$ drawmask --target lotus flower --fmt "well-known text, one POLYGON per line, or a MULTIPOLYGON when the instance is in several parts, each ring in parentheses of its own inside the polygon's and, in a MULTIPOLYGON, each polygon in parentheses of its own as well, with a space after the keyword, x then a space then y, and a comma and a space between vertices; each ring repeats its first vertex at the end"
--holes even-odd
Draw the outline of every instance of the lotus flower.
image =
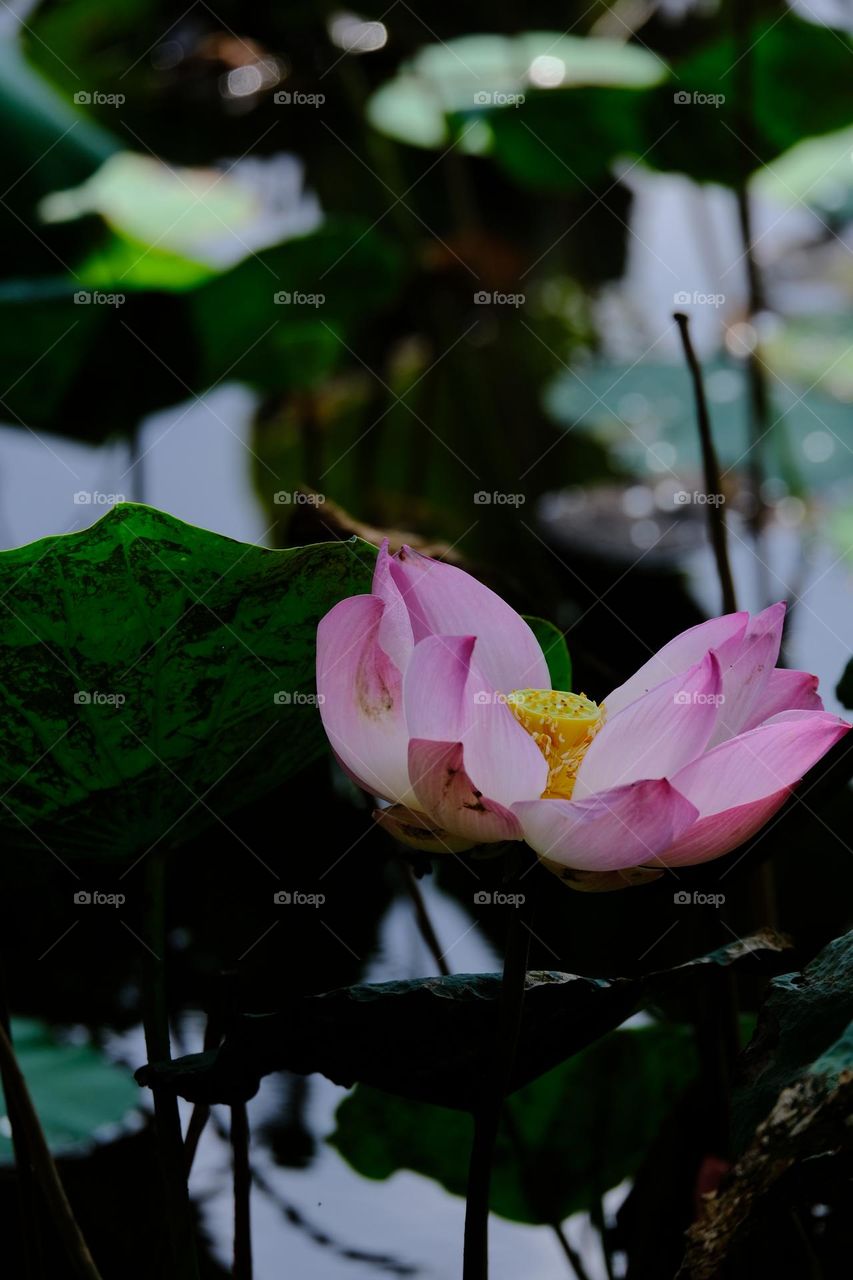
POLYGON ((378 554, 371 594, 346 598, 325 615, 318 629, 317 682, 324 728, 340 763, 357 784, 386 803, 375 815, 398 839, 422 849, 458 851, 488 842, 526 841, 549 866, 571 881, 592 873, 644 879, 641 869, 696 864, 721 856, 745 842, 778 810, 799 780, 851 727, 823 709, 814 675, 776 667, 785 609, 781 602, 754 616, 742 611, 711 619, 676 636, 599 705, 582 694, 552 690, 546 660, 529 625, 496 594, 465 572, 406 549, 391 557, 385 543, 378 554))

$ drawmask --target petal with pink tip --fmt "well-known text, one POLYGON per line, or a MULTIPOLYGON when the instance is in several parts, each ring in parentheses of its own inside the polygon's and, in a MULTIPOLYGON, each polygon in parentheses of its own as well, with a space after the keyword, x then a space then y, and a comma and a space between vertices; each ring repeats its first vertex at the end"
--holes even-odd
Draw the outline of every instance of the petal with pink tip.
POLYGON ((322 722, 333 749, 345 767, 366 791, 406 805, 416 800, 409 785, 407 765, 408 734, 404 712, 401 673, 381 647, 379 637, 386 607, 378 597, 361 595, 342 600, 320 622, 317 635, 317 684, 322 722))
POLYGON ((785 602, 779 602, 750 619, 739 650, 728 660, 721 658, 724 701, 709 745, 713 747, 742 732, 754 709, 760 702, 778 658, 786 609, 785 602))
POLYGON ((625 682, 606 697, 604 702, 610 715, 616 715, 632 702, 651 691, 655 687, 699 662, 710 649, 718 650, 718 657, 722 648, 736 647, 745 633, 749 617, 747 612, 738 612, 711 619, 681 633, 666 644, 625 682))
POLYGON ((672 779, 674 785, 696 805, 702 818, 763 800, 795 784, 852 727, 843 720, 826 712, 790 711, 778 715, 756 728, 720 744, 680 770, 672 779))
POLYGON ((388 540, 384 539, 378 553, 372 583, 372 594, 381 599, 385 607, 380 624, 378 640, 382 648, 401 673, 405 671, 414 646, 414 641, 411 620, 400 590, 391 572, 392 558, 388 552, 388 540))
POLYGON ((722 684, 719 664, 715 652, 709 651, 703 659, 684 673, 664 682, 611 718, 607 717, 604 726, 593 740, 580 765, 572 798, 579 800, 600 791, 643 779, 670 776, 702 752, 713 730, 718 712, 722 684))
POLYGON ((791 788, 787 787, 761 799, 727 809, 700 819, 666 851, 661 854, 661 862, 670 867, 693 865, 717 858, 737 848, 753 836, 781 807, 791 793, 791 788))
POLYGON ((818 692, 818 677, 803 671, 776 668, 771 672, 767 683, 760 696, 753 705, 751 712, 743 727, 744 731, 754 728, 776 714, 789 710, 823 711, 823 704, 818 692))
POLYGON ((518 820, 510 810, 490 799, 474 786, 465 769, 465 754, 462 742, 439 742, 413 738, 409 744, 409 774, 421 808, 445 830, 477 844, 508 840, 521 840, 522 834, 518 820))
POLYGON ((697 808, 664 779, 633 782, 579 801, 568 801, 549 799, 519 803, 512 807, 520 821, 525 839, 542 859, 584 870, 599 871, 615 870, 655 862, 659 854, 671 846, 696 820, 697 808))
POLYGON ((532 737, 523 729, 483 675, 476 660, 480 641, 473 636, 431 636, 417 643, 404 680, 405 711, 410 737, 446 744, 460 742, 464 745, 465 770, 475 787, 498 804, 508 807, 516 800, 539 798, 547 783, 547 763, 532 737))
POLYGON ((551 684, 546 661, 539 644, 527 623, 499 596, 470 575, 454 566, 431 559, 404 547, 397 558, 391 560, 391 573, 409 610, 416 644, 430 635, 474 635, 478 638, 477 664, 492 688, 504 694, 523 688, 550 689, 551 684))

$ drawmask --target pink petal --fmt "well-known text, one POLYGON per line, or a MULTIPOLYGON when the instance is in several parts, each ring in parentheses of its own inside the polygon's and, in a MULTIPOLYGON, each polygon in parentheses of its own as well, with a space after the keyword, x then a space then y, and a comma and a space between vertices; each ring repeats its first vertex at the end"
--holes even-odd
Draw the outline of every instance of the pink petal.
POLYGON ((479 653, 479 641, 473 636, 431 636, 417 643, 404 680, 405 711, 410 737, 444 744, 461 742, 464 746, 465 770, 476 788, 499 804, 508 807, 515 801, 539 797, 547 784, 547 763, 532 737, 523 729, 483 675, 473 655, 479 653))
POLYGON ((456 853, 463 852, 473 847, 474 842, 453 835, 429 819, 423 814, 400 805, 393 805, 387 808, 375 810, 373 815, 378 824, 395 839, 406 846, 430 853, 456 853))
POLYGON ((416 643, 431 635, 474 635, 478 638, 477 664, 492 688, 505 694, 523 688, 549 689, 551 684, 546 662, 535 636, 523 619, 499 596, 470 575, 455 567, 429 558, 404 547, 397 558, 391 560, 391 573, 409 610, 416 643))
POLYGON ((846 722, 826 712, 790 711, 774 717, 757 728, 723 743, 686 766, 673 777, 673 784, 695 804, 703 818, 736 807, 764 800, 795 784, 851 728, 846 722))
POLYGON ((743 726, 744 730, 752 729, 776 714, 788 710, 823 711, 823 704, 818 692, 818 677, 803 671, 776 668, 771 673, 762 693, 753 704, 751 712, 743 726))
POLYGON ((408 733, 404 714, 401 673, 378 643, 386 607, 378 597, 362 595, 342 600, 320 622, 317 635, 317 684, 322 722, 332 747, 347 771, 369 792, 406 804, 415 801, 408 780, 407 761, 408 733))
POLYGON ((630 867, 657 860, 658 855, 673 844, 696 820, 697 809, 665 779, 634 782, 579 801, 568 801, 549 799, 517 803, 512 809, 520 820, 525 840, 544 859, 583 870, 604 871, 630 867))
POLYGON ((412 739, 409 744, 409 774, 421 808, 445 830, 478 844, 489 842, 522 839, 519 821, 510 810, 485 796, 475 787, 465 769, 463 744, 412 739))
POLYGON ((401 592, 394 579, 391 568, 392 559, 388 552, 388 540, 384 539, 378 554, 372 584, 372 594, 383 601, 385 608, 380 625, 378 639, 382 648, 401 673, 405 671, 414 646, 414 641, 411 621, 401 592))
POLYGON ((670 641, 624 683, 608 695, 604 701, 609 715, 615 715, 631 703, 668 679, 685 671, 703 658, 710 649, 718 650, 718 657, 723 646, 736 645, 744 635, 749 618, 748 612, 738 612, 711 619, 681 633, 670 641))
POLYGON ((719 698, 722 685, 719 664, 715 653, 709 650, 703 659, 684 673, 661 683, 606 722, 589 747, 578 772, 573 798, 579 800, 603 790, 643 779, 670 776, 702 752, 713 730, 719 708, 719 698))
POLYGON ((771 606, 750 620, 738 651, 727 660, 721 655, 724 702, 710 743, 712 747, 742 732, 754 709, 760 702, 778 658, 786 609, 784 601, 771 606))
POLYGON ((661 861, 668 867, 698 864, 721 856, 740 846, 759 830, 780 808, 791 793, 791 788, 786 787, 768 796, 700 819, 666 851, 661 854, 661 861))

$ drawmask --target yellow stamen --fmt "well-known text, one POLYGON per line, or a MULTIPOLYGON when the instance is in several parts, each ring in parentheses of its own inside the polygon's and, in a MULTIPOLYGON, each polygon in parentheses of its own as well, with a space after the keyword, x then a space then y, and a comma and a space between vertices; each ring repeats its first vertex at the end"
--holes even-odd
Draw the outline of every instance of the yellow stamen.
POLYGON ((507 705, 524 729, 533 737, 549 766, 548 782, 542 798, 570 799, 581 762, 592 740, 604 723, 605 709, 580 694, 559 691, 526 689, 515 691, 507 696, 507 705))

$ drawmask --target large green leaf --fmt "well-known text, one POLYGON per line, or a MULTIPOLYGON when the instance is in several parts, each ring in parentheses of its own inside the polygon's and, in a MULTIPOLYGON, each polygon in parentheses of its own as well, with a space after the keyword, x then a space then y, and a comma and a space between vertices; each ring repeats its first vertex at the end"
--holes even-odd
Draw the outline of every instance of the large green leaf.
MULTIPOLYGON (((149 1064, 136 1074, 142 1084, 159 1084, 192 1101, 220 1102, 253 1096, 263 1075, 274 1071, 321 1072, 340 1085, 361 1082, 406 1097, 465 1110, 475 1107, 491 1067, 501 977, 497 974, 461 974, 448 977, 352 986, 323 994, 289 999, 278 1013, 236 1018, 218 1051, 188 1056, 173 1062, 149 1064)), ((761 956, 772 963, 785 943, 775 934, 762 933, 672 969, 636 978, 600 979, 548 971, 528 972, 519 1050, 511 1083, 511 1092, 529 1083, 623 1022, 639 1005, 672 999, 702 980, 709 967, 724 967, 761 956)))
MULTIPOLYGON (((632 1174, 676 1101, 695 1073, 695 1056, 687 1027, 652 1023, 639 1029, 618 1029, 518 1092, 509 1100, 494 1160, 491 1206, 500 1216, 526 1223, 555 1222, 596 1204, 602 1193, 632 1174)), ((361 1175, 385 1180, 399 1169, 409 1169, 437 1181, 454 1194, 465 1196, 471 1122, 457 1111, 404 1099, 360 1085, 337 1109, 336 1128, 329 1140, 361 1175)))
POLYGON ((368 588, 376 549, 357 540, 278 551, 235 542, 147 507, 121 504, 88 530, 51 538, 0 555, 2 726, 4 749, 0 770, 4 793, 0 821, 8 846, 41 843, 64 856, 78 852, 116 857, 136 856, 162 839, 171 844, 271 789, 323 751, 324 738, 314 696, 315 629, 322 615, 340 599, 368 588))
MULTIPOLYGON (((32 1019, 13 1018, 12 1029, 15 1053, 51 1150, 57 1156, 82 1151, 99 1141, 116 1137, 140 1121, 138 1090, 130 1076, 112 1064, 96 1049, 88 1044, 62 1043, 42 1024, 32 1019)), ((0 1129, 0 1168, 14 1159, 11 1137, 5 1127, 0 1129)), ((0 1106, 4 1106, 2 1088, 0 1084, 0 1106)))

